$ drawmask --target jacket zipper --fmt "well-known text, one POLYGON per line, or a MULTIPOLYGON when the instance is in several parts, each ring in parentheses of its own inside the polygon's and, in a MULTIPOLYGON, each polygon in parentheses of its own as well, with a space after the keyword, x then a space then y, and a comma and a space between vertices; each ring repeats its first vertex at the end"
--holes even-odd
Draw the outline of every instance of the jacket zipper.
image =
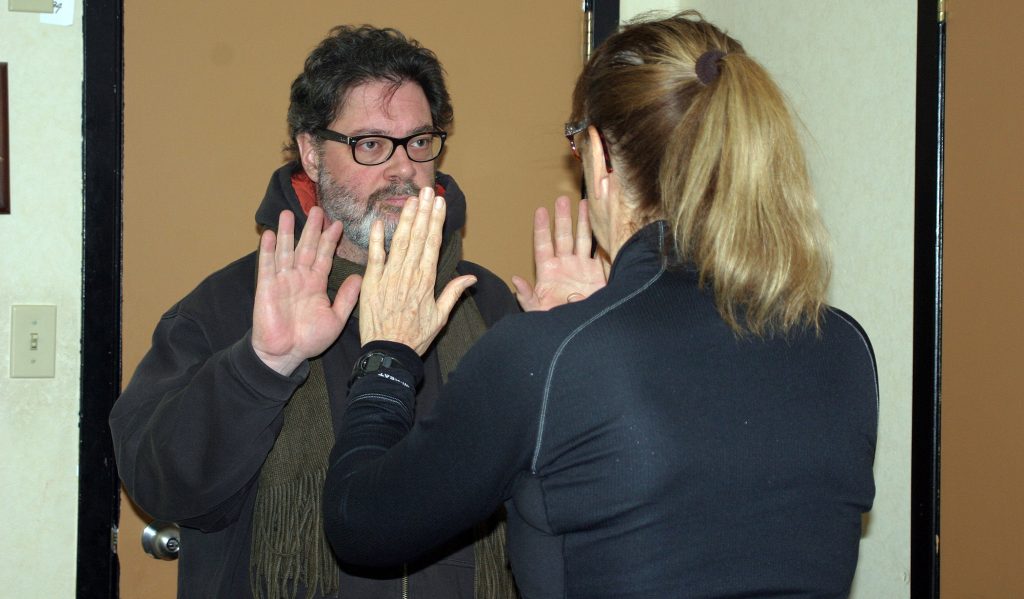
POLYGON ((407 564, 403 564, 402 590, 402 599, 409 599, 409 580, 408 575, 407 564))

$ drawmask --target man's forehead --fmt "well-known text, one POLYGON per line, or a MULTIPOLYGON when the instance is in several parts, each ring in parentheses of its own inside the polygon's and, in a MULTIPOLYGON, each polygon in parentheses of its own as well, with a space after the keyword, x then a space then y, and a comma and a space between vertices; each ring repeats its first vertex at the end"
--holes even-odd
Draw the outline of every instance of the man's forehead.
MULTIPOLYGON (((432 120, 429 105, 421 87, 415 82, 405 81, 398 83, 386 80, 373 80, 351 88, 341 100, 341 106, 333 123, 363 129, 367 132, 386 132, 396 127, 404 129, 430 128, 432 120)), ((350 135, 360 134, 356 131, 352 130, 344 132, 350 135)))

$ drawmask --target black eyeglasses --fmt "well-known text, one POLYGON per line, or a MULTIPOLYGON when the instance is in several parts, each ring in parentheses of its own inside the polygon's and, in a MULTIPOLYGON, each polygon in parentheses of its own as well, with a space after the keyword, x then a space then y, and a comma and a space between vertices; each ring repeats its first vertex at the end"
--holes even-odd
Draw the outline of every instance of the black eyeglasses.
MULTIPOLYGON (((576 123, 566 123, 564 126, 564 132, 565 136, 568 140, 572 153, 576 159, 582 161, 580 153, 574 139, 576 135, 586 130, 589 125, 588 120, 583 120, 576 123)), ((607 173, 612 173, 613 171, 607 142, 601 130, 597 127, 597 131, 601 142, 605 160, 607 173)))
POLYGON ((443 149, 447 133, 439 130, 418 133, 402 138, 396 138, 377 134, 349 136, 327 129, 319 129, 314 132, 320 138, 342 143, 350 146, 353 158, 358 164, 369 166, 379 165, 389 160, 399 146, 403 147, 411 161, 423 163, 435 160, 443 149))

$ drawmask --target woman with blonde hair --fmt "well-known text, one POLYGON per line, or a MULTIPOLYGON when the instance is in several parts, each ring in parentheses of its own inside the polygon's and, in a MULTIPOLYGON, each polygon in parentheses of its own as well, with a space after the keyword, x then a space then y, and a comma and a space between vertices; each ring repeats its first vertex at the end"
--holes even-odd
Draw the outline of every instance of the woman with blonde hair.
POLYGON ((452 280, 435 301, 433 273, 445 203, 427 190, 407 202, 386 261, 380 226, 375 227, 358 310, 365 356, 354 367, 344 425, 331 458, 324 499, 327 534, 340 561, 368 565, 407 563, 506 506, 511 567, 523 598, 845 597, 857 563, 862 514, 872 506, 878 394, 873 353, 864 332, 850 316, 824 303, 829 274, 825 232, 818 216, 793 119, 770 75, 731 38, 690 11, 673 17, 629 23, 597 49, 578 78, 566 135, 583 168, 588 195, 573 243, 566 200, 560 198, 553 245, 543 211, 537 217, 538 286, 516 280, 521 303, 536 310, 501 320, 463 357, 429 416, 413 426, 414 392, 424 371, 419 357, 429 347, 469 279, 452 280), (605 285, 599 261, 590 259, 590 230, 611 264, 605 285))

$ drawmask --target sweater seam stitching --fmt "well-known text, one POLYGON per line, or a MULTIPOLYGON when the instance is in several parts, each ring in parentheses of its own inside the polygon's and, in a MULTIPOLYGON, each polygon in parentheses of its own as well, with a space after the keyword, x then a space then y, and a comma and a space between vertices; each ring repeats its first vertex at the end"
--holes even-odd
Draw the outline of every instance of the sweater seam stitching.
MULTIPOLYGON (((581 332, 592 324, 606 315, 644 292, 658 280, 666 270, 666 261, 663 257, 658 272, 640 287, 592 316, 578 326, 563 339, 551 359, 545 381, 536 438, 535 446, 530 466, 530 470, 533 475, 537 475, 537 464, 542 446, 544 430, 546 422, 546 413, 549 401, 551 385, 557 364, 562 354, 571 341, 581 332)), ((659 247, 663 247, 664 239, 664 225, 662 224, 659 233, 659 247)))

